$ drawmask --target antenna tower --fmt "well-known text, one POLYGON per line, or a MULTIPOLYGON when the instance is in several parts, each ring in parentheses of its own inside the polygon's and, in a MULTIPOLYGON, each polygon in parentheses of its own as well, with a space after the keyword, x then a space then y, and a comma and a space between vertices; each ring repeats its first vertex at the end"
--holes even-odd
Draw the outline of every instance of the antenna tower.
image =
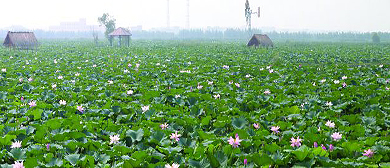
POLYGON ((246 0, 245 7, 245 13, 247 28, 248 32, 252 34, 251 23, 251 17, 253 14, 257 14, 258 18, 260 17, 260 7, 257 8, 259 9, 255 12, 253 12, 250 8, 249 2, 250 1, 246 0))

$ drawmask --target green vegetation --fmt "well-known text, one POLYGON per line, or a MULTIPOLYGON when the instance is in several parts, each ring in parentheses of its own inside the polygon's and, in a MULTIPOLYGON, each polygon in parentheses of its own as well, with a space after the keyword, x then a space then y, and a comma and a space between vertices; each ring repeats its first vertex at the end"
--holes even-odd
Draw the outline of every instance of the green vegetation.
POLYGON ((24 167, 164 167, 175 163, 183 167, 301 167, 385 167, 390 165, 390 138, 389 134, 390 120, 390 70, 390 46, 385 44, 303 43, 283 43, 272 49, 255 49, 245 47, 245 43, 231 42, 168 41, 135 41, 130 48, 94 47, 94 43, 73 42, 43 43, 38 52, 15 52, 1 47, 0 82, 0 149, 0 167, 9 167, 17 161, 23 161, 24 167))

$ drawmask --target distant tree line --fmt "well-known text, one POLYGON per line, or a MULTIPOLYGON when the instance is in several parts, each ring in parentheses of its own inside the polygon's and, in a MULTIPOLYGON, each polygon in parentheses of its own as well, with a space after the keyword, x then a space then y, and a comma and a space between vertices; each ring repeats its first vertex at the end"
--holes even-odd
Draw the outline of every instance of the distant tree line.
MULTIPOLYGON (((380 37, 380 42, 390 42, 390 33, 385 32, 371 33, 336 32, 322 33, 294 32, 275 32, 265 32, 273 41, 286 42, 292 42, 296 41, 303 42, 373 42, 373 36, 373 35, 380 37)), ((156 39, 176 39, 183 40, 187 39, 206 40, 247 40, 251 37, 251 33, 241 29, 227 29, 223 31, 221 30, 209 30, 193 29, 191 30, 181 30, 177 32, 155 31, 132 31, 132 39, 145 39, 149 40, 156 39)), ((94 39, 93 32, 59 32, 39 30, 33 30, 37 38, 46 39, 94 39)), ((7 30, 0 30, 0 38, 4 39, 7 33, 7 30)), ((97 36, 102 37, 100 40, 105 40, 103 37, 105 36, 104 32, 99 32, 97 36)), ((262 33, 262 31, 254 28, 253 33, 262 33)), ((375 36, 374 39, 378 39, 375 36)))

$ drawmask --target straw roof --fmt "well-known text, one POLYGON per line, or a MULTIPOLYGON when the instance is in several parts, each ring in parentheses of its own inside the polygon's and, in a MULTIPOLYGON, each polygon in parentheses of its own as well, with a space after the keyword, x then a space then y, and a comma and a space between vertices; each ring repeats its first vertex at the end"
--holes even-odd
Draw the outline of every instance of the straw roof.
POLYGON ((112 36, 132 36, 132 34, 128 31, 125 29, 121 27, 118 28, 113 31, 113 32, 108 35, 112 36))
POLYGON ((254 34, 248 43, 247 46, 254 46, 258 47, 260 45, 264 47, 273 47, 273 43, 272 41, 267 35, 263 34, 254 34))
POLYGON ((33 49, 37 47, 38 47, 38 42, 33 32, 13 32, 9 31, 4 41, 3 46, 10 47, 14 47, 20 49, 33 49))

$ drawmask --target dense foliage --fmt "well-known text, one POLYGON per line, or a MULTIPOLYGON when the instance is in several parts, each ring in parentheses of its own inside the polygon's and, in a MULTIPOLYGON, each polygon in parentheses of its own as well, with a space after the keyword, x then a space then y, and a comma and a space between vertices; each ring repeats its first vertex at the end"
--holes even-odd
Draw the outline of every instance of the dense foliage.
POLYGON ((385 167, 390 165, 390 138, 389 134, 390 120, 390 70, 390 49, 389 45, 308 43, 279 44, 273 49, 253 49, 241 44, 224 42, 134 41, 131 48, 99 48, 76 42, 45 44, 36 52, 19 52, 0 48, 1 65, 0 88, 0 137, 0 167, 10 167, 22 164, 26 167, 175 167, 221 167, 309 167, 313 166, 336 167, 385 167))

